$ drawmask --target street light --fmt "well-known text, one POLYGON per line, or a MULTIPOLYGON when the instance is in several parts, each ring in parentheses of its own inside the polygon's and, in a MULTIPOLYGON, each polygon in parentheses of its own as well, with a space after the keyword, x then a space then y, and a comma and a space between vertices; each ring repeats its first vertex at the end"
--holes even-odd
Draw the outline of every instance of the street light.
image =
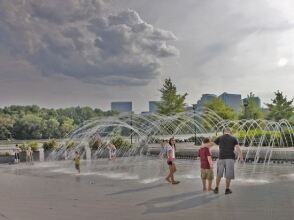
POLYGON ((248 116, 247 113, 247 108, 249 104, 247 99, 244 99, 243 102, 244 110, 244 114, 246 120, 248 116))
POLYGON ((196 105, 193 105, 194 120, 194 140, 195 138, 194 143, 196 147, 197 144, 197 139, 196 141, 197 134, 196 119, 196 105))
MULTIPOLYGON (((133 112, 131 112, 131 123, 130 121, 131 128, 133 125, 133 117, 132 119, 133 112)), ((132 138, 133 130, 130 132, 132 132, 131 135, 131 145, 132 143, 132 138)))

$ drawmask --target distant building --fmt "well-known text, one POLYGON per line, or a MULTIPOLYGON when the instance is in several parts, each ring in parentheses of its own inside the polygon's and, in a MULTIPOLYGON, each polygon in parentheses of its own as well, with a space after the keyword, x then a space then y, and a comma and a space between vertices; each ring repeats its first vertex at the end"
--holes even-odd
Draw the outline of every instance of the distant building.
POLYGON ((234 94, 224 93, 219 96, 219 97, 224 103, 235 111, 238 112, 240 112, 241 108, 241 104, 242 100, 241 99, 241 95, 239 94, 234 94))
POLYGON ((132 112, 132 102, 111 102, 111 109, 112 111, 123 112, 132 112))
POLYGON ((193 110, 193 106, 185 106, 184 110, 185 108, 185 111, 192 111, 193 110))
MULTIPOLYGON (((261 107, 261 99, 258 97, 254 97, 254 100, 256 104, 260 109, 261 107)), ((241 101, 243 101, 243 104, 247 102, 248 98, 245 98, 241 101)))
POLYGON ((149 101, 149 112, 153 113, 158 111, 158 104, 161 102, 157 101, 149 101))
POLYGON ((193 106, 195 107, 197 111, 203 108, 207 102, 211 101, 214 98, 216 98, 216 95, 212 94, 203 94, 200 100, 198 100, 198 102, 193 106))

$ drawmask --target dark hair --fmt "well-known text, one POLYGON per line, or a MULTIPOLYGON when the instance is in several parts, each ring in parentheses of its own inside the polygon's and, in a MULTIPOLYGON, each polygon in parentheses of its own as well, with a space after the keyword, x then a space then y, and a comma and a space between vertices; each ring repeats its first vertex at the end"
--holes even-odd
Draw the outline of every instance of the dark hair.
POLYGON ((172 140, 175 140, 173 137, 169 139, 169 144, 171 147, 173 145, 175 150, 176 152, 176 145, 174 144, 175 145, 172 144, 172 140))
POLYGON ((16 144, 16 147, 18 147, 18 144, 16 144))
POLYGON ((209 138, 205 138, 201 141, 205 144, 210 143, 210 139, 209 138))

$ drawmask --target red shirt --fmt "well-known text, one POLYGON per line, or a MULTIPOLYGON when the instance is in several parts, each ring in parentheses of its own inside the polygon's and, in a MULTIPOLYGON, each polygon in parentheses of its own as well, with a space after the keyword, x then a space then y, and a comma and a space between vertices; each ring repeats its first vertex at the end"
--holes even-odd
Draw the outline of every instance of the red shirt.
POLYGON ((198 157, 200 157, 201 168, 204 169, 210 169, 210 167, 209 162, 207 157, 210 156, 211 156, 210 150, 206 147, 201 147, 198 152, 198 157))

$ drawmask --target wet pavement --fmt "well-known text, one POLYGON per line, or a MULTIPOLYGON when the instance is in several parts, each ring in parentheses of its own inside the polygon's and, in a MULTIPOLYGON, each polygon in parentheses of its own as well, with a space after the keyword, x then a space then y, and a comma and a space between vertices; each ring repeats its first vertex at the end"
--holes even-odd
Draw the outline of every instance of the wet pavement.
POLYGON ((77 174, 71 161, 49 162, 37 163, 31 166, 25 164, 15 165, 0 165, 0 219, 25 220, 39 220, 87 219, 110 220, 123 219, 127 220, 134 219, 208 219, 232 220, 239 219, 265 219, 270 220, 283 219, 288 220, 293 218, 294 208, 294 165, 289 164, 268 166, 247 164, 236 164, 236 179, 232 184, 233 195, 224 195, 223 183, 218 195, 211 193, 203 193, 199 176, 199 162, 192 160, 177 160, 178 168, 177 178, 182 182, 178 185, 171 185, 165 182, 163 177, 167 172, 168 168, 164 161, 143 157, 134 157, 110 161, 103 159, 90 162, 83 161, 81 166, 82 174, 77 174))

